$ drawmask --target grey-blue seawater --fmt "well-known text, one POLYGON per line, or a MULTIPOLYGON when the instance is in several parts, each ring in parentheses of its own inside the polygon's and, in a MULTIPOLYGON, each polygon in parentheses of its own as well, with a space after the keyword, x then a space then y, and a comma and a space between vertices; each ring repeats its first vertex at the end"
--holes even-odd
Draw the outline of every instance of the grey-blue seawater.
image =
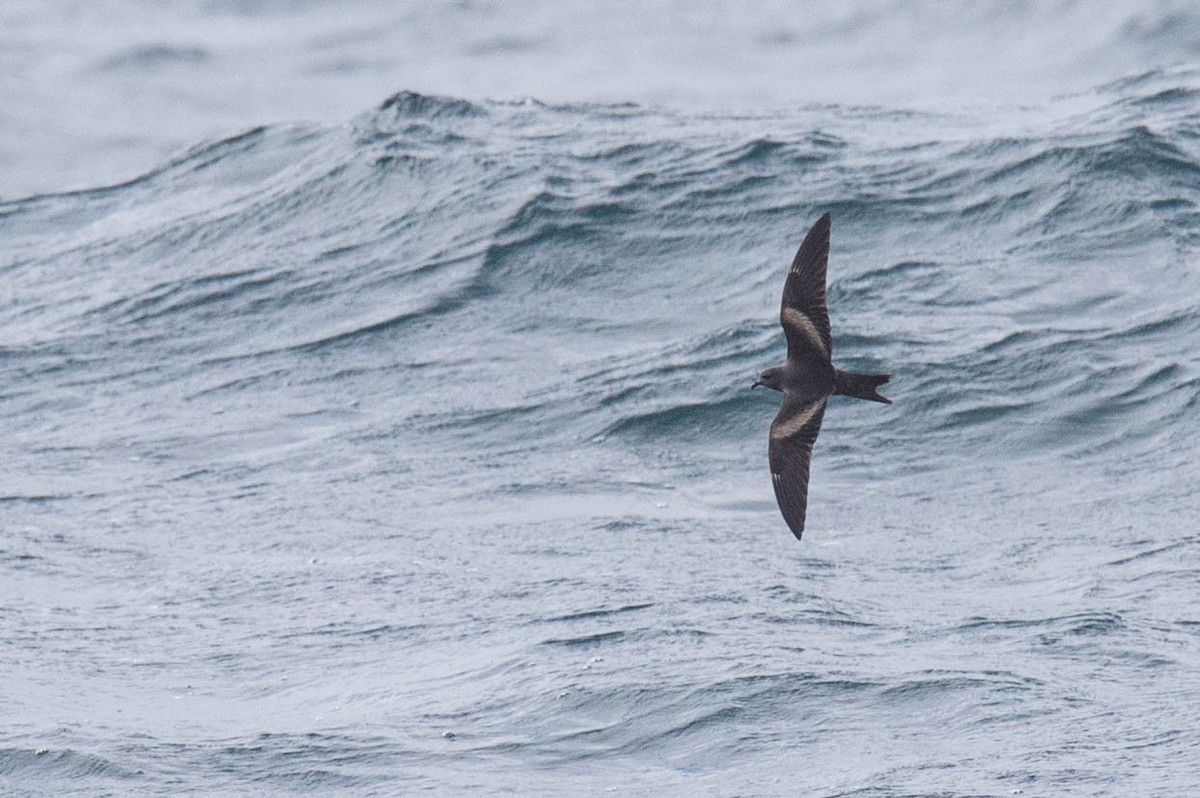
POLYGON ((403 91, 342 123, 273 124, 197 144, 126 183, 0 201, 0 786, 11 795, 537 794, 902 796, 1195 795, 1200 783, 1200 470, 1200 70, 1141 73, 1049 104, 918 110, 835 103, 748 112, 617 103, 472 100, 403 91), (806 535, 797 543, 774 506, 765 438, 779 398, 748 387, 785 353, 777 309, 786 268, 806 229, 826 210, 834 218, 828 288, 836 361, 850 369, 892 372, 891 405, 832 399, 814 454, 806 535))

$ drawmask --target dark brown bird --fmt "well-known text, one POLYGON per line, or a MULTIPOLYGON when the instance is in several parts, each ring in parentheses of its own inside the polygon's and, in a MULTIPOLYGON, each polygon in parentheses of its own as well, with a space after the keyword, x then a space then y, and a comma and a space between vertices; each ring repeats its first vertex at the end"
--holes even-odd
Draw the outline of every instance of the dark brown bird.
POLYGON ((782 405, 770 427, 769 460, 776 499, 784 518, 797 539, 801 538, 805 523, 811 452, 818 435, 829 395, 843 395, 890 404, 891 400, 878 394, 876 388, 890 380, 890 374, 860 374, 841 370, 832 364, 831 328, 826 303, 826 276, 831 224, 830 214, 826 213, 810 229, 793 260, 784 286, 780 319, 787 339, 788 352, 785 364, 764 370, 751 387, 761 385, 783 393, 782 405))

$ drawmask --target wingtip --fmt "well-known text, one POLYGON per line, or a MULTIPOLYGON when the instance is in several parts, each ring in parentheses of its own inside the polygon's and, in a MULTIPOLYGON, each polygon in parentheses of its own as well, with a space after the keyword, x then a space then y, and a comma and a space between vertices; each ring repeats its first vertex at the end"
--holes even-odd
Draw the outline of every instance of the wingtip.
POLYGON ((814 239, 820 240, 826 248, 831 232, 831 213, 825 212, 811 227, 809 233, 814 239))

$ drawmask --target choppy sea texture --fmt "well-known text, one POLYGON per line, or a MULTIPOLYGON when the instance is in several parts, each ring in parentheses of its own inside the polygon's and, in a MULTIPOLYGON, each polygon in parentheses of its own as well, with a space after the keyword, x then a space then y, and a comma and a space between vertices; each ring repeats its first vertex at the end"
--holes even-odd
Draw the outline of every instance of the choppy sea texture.
POLYGON ((1130 75, 1195 63, 1200 53, 1200 7, 1192 0, 1024 0, 905 0, 759 0, 751 4, 716 0, 609 0, 603 3, 550 3, 539 0, 386 0, 174 0, 168 3, 145 0, 8 0, 0 9, 0 200, 126 180, 199 140, 225 137, 253 125, 309 120, 336 125, 401 88, 454 97, 505 99, 532 97, 548 102, 623 102, 724 111, 821 103, 913 107, 1040 103, 1130 75))
POLYGON ((824 104, 778 113, 675 112, 628 105, 474 102, 402 92, 344 125, 272 125, 197 146, 139 178, 94 190, 27 197, 0 204, 0 460, 1 784, 10 795, 577 793, 872 796, 1193 795, 1200 782, 1197 451, 1200 386, 1200 72, 1150 72, 1045 106, 939 113, 824 104), (892 406, 832 402, 814 457, 808 532, 797 545, 775 510, 764 455, 776 398, 747 388, 784 350, 776 312, 785 269, 806 228, 826 209, 834 221, 829 290, 836 358, 844 367, 893 371, 892 406))

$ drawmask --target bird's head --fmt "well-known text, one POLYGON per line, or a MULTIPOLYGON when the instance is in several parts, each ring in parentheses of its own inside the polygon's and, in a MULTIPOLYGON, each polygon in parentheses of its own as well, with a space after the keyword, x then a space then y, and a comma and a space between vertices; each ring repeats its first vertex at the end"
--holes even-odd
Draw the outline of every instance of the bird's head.
POLYGON ((759 376, 757 380, 753 383, 751 387, 763 386, 776 391, 782 391, 783 373, 782 367, 775 367, 764 370, 759 376))

